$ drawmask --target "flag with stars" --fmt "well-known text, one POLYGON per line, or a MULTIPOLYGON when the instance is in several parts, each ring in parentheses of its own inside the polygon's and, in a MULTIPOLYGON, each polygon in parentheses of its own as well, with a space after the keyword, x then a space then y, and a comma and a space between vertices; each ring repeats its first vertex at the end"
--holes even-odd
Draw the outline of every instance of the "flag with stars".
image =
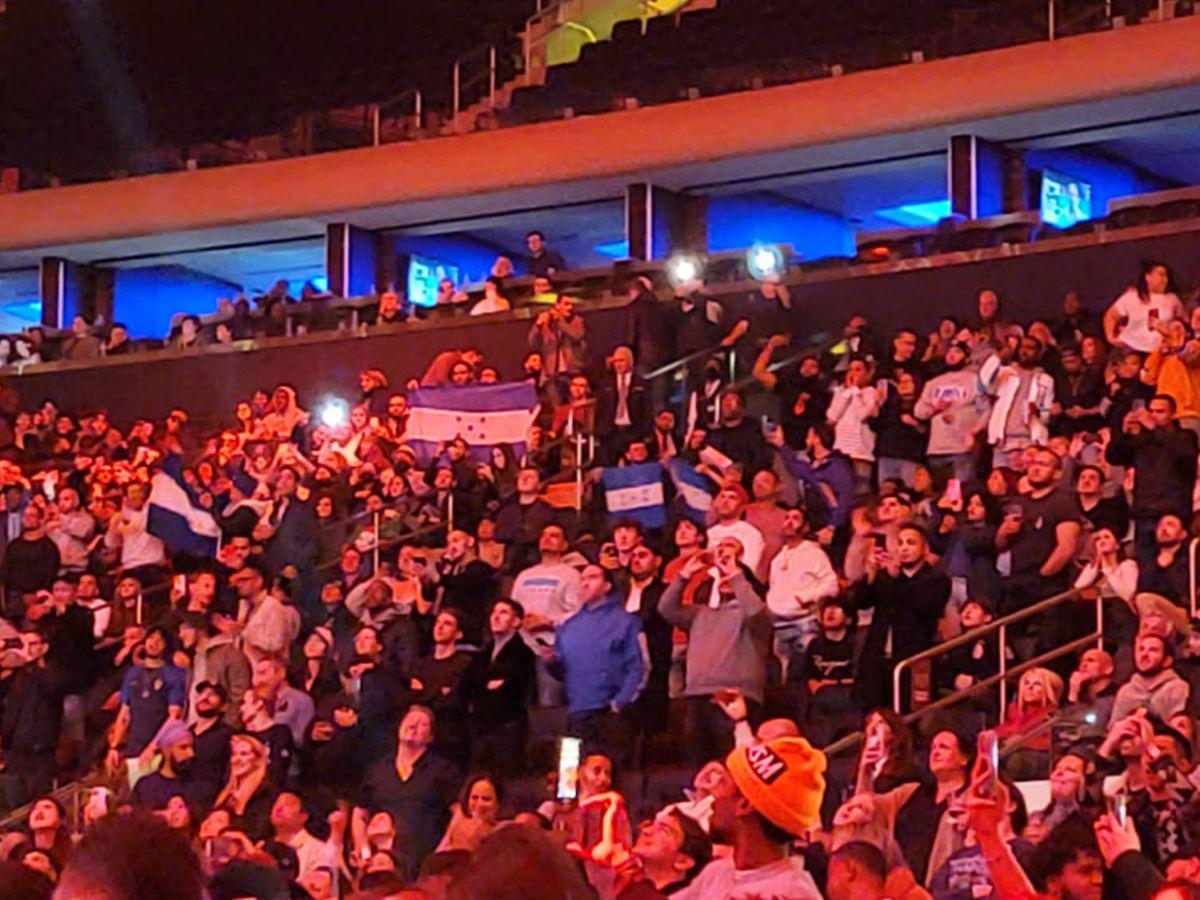
POLYGON ((659 462, 651 462, 626 466, 603 468, 601 477, 605 492, 605 498, 610 520, 614 521, 624 518, 633 518, 647 528, 662 528, 666 523, 662 477, 663 471, 659 462))
POLYGON ((538 399, 536 390, 530 381, 498 384, 416 388, 408 393, 410 413, 406 439, 423 465, 433 460, 439 444, 461 437, 470 445, 472 458, 482 462, 489 462, 492 447, 509 444, 519 460, 525 451, 528 431, 537 413, 538 399))

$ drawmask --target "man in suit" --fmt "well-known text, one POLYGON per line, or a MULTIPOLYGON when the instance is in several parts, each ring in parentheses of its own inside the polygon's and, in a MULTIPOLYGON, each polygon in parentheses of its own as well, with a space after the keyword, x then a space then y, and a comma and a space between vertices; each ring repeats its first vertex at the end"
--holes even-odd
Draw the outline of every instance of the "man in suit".
POLYGON ((471 769, 489 771, 498 777, 508 778, 524 775, 525 746, 528 730, 528 707, 534 684, 534 655, 519 634, 525 610, 514 600, 502 598, 494 602, 489 618, 489 636, 466 678, 468 703, 477 731, 471 747, 471 769))
POLYGON ((598 388, 595 421, 595 432, 602 445, 605 464, 613 464, 629 439, 645 434, 649 423, 648 406, 645 387, 640 376, 634 370, 633 352, 626 346, 617 346, 610 358, 611 374, 605 377, 598 388))
POLYGON ((319 613, 319 603, 315 582, 315 568, 320 550, 317 522, 311 503, 299 499, 295 494, 300 478, 295 469, 284 466, 277 475, 272 509, 267 524, 261 525, 255 530, 255 538, 265 541, 265 560, 273 574, 295 579, 299 581, 299 591, 293 595, 307 619, 319 613))

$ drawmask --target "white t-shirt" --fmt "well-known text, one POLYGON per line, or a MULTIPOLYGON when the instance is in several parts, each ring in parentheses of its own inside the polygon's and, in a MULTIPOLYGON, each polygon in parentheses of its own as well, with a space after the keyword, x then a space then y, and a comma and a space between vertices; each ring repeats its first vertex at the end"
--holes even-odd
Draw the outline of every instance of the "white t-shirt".
POLYGON ((1152 327, 1155 322, 1167 323, 1182 315, 1182 305, 1177 295, 1173 293, 1162 294, 1151 293, 1148 301, 1143 301, 1134 288, 1129 288, 1117 298, 1112 307, 1124 321, 1117 335, 1119 342, 1138 352, 1147 353, 1157 350, 1162 336, 1152 327))
POLYGON ((672 900, 713 900, 718 897, 724 900, 820 900, 821 896, 810 874, 805 870, 801 857, 790 857, 757 869, 737 870, 731 857, 710 862, 688 887, 672 895, 672 900))
POLYGON ((510 302, 503 298, 490 299, 485 297, 473 305, 469 314, 475 316, 509 311, 511 308, 510 302))

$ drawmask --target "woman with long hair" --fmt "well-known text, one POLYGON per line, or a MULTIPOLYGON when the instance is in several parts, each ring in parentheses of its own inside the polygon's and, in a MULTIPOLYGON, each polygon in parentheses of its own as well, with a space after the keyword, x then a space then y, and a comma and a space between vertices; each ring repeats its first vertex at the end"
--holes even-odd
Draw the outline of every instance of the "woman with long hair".
POLYGON ((1009 777, 1019 781, 1046 777, 1050 750, 1050 731, 1043 727, 1059 708, 1064 688, 1063 679, 1056 673, 1046 668, 1036 667, 1025 670, 1018 683, 1016 697, 1008 704, 1002 724, 996 730, 997 737, 1003 741, 1007 757, 1004 768, 1009 777))
POLYGON ((877 708, 867 715, 864 726, 864 738, 857 765, 856 793, 885 793, 902 784, 921 780, 921 773, 915 761, 912 732, 897 713, 887 708, 877 708))
POLYGON ((26 818, 26 828, 30 835, 31 849, 45 853, 60 867, 66 860, 73 846, 72 835, 65 808, 58 800, 50 796, 44 796, 34 801, 26 818))
POLYGON ((246 734, 236 734, 230 740, 229 778, 214 802, 214 808, 226 809, 234 820, 249 837, 256 840, 266 838, 270 830, 271 786, 268 777, 269 754, 266 746, 258 739, 246 734))
POLYGON ((500 806, 502 798, 499 784, 487 773, 476 773, 468 777, 464 783, 456 803, 451 805, 451 818, 437 851, 458 850, 475 851, 482 840, 495 830, 498 824, 500 806))
POLYGON ((1105 336, 1110 344, 1147 354, 1159 348, 1162 338, 1162 329, 1173 320, 1185 318, 1182 302, 1172 288, 1172 274, 1165 264, 1156 260, 1143 261, 1137 280, 1118 297, 1105 313, 1103 321, 1105 336))

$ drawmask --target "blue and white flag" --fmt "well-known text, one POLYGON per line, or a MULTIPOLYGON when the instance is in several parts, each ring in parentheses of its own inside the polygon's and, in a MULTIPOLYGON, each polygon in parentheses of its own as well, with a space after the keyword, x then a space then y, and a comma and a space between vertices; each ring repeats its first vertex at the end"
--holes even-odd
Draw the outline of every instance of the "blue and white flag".
POLYGON ((666 523, 662 477, 662 466, 657 462, 604 468, 601 476, 605 491, 606 504, 611 519, 632 518, 647 528, 662 528, 666 523))
POLYGON ((678 495, 683 502, 684 512, 688 519, 704 527, 713 498, 710 492, 713 485, 709 479, 689 464, 676 457, 669 460, 667 466, 678 495))
POLYGON ((163 461, 161 468, 152 478, 148 504, 147 531, 161 540, 173 550, 212 557, 216 554, 220 530, 212 515, 199 506, 184 480, 182 459, 174 453, 163 461))
POLYGON ((538 393, 530 381, 497 384, 416 388, 408 393, 410 411, 405 440, 423 464, 428 464, 434 457, 438 444, 462 437, 470 446, 473 460, 490 462, 491 448, 508 443, 519 460, 524 453, 529 429, 538 411, 538 393))

